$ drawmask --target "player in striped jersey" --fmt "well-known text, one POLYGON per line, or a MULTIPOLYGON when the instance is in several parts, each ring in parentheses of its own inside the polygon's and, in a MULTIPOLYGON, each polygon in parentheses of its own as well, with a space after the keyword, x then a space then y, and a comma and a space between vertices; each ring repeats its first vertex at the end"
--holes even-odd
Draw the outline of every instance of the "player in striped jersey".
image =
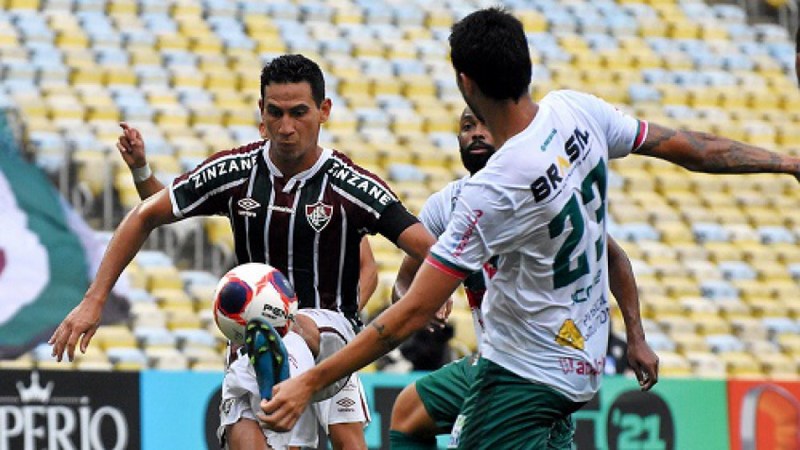
MULTIPOLYGON (((327 353, 320 354, 321 341, 326 340, 328 349, 342 345, 353 337, 353 327, 345 320, 337 320, 338 314, 329 310, 305 308, 298 313, 291 333, 283 338, 289 356, 291 375, 295 376, 313 365, 315 359, 323 359, 327 353)), ((227 427, 244 418, 255 420, 260 396, 253 368, 246 357, 241 357, 244 349, 229 348, 225 369, 236 374, 226 378, 222 388, 221 423, 217 433, 224 449, 227 443, 226 435, 227 427)), ((120 123, 123 132, 118 141, 117 147, 123 160, 131 171, 138 194, 143 201, 165 187, 154 175, 147 162, 144 140, 139 131, 125 123, 120 123)), ((317 447, 317 417, 324 408, 331 409, 330 401, 324 401, 304 412, 304 417, 290 433, 265 432, 268 443, 274 449, 289 447, 317 447)), ((359 281, 359 312, 375 290, 377 282, 377 265, 366 237, 361 239, 359 281)), ((354 390, 360 388, 354 380, 348 380, 342 389, 354 390)), ((323 420, 321 426, 328 428, 327 423, 323 420)))
POLYGON ((450 38, 451 56, 461 92, 473 111, 486 121, 498 148, 485 167, 465 184, 447 228, 433 248, 405 295, 377 318, 344 349, 302 375, 275 386, 273 399, 262 403, 264 424, 275 430, 291 427, 313 392, 341 376, 366 365, 424 326, 468 273, 478 270, 493 254, 498 256, 497 272, 492 279, 481 307, 485 326, 477 377, 463 410, 466 417, 458 448, 544 448, 551 444, 567 447, 560 425, 599 389, 608 335, 606 290, 608 283, 605 220, 608 159, 636 153, 683 161, 685 167, 708 172, 749 173, 760 171, 797 174, 800 170, 797 158, 780 158, 764 149, 701 133, 672 130, 631 118, 596 97, 572 91, 554 91, 535 104, 528 91, 532 70, 527 40, 521 22, 504 11, 494 8, 474 12, 454 25, 450 38))
MULTIPOLYGON (((265 262, 279 269, 290 279, 297 293, 301 308, 322 308, 337 311, 355 324, 358 320, 359 245, 365 233, 380 233, 415 258, 423 259, 433 239, 380 178, 350 161, 343 153, 318 146, 319 129, 330 113, 331 101, 325 97, 323 73, 315 63, 300 55, 283 55, 266 65, 261 74, 260 131, 264 140, 215 154, 194 170, 177 178, 170 187, 155 194, 133 209, 120 225, 110 243, 96 279, 81 302, 65 319, 50 339, 54 354, 60 361, 65 351, 71 361, 79 339, 81 351, 85 351, 99 324, 103 306, 112 285, 155 227, 191 216, 219 214, 230 218, 238 263, 265 262)), ((367 418, 367 409, 357 391, 354 398, 331 399, 327 419, 335 448, 366 448, 362 424, 367 418)), ((253 443, 265 444, 259 424, 252 420, 242 420, 232 425, 253 443)))

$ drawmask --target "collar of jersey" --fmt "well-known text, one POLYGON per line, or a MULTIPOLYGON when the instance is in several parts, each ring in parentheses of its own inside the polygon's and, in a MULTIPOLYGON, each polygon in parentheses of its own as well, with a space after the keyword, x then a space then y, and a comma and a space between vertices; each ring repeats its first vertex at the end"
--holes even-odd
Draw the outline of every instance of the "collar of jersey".
MULTIPOLYGON (((287 181, 282 191, 285 193, 291 192, 298 184, 301 188, 306 181, 314 176, 320 169, 325 162, 331 157, 333 152, 331 149, 323 147, 320 156, 312 167, 295 175, 287 181)), ((283 178, 283 175, 277 166, 270 160, 268 153, 268 145, 265 145, 263 157, 271 174, 276 177, 283 178)))

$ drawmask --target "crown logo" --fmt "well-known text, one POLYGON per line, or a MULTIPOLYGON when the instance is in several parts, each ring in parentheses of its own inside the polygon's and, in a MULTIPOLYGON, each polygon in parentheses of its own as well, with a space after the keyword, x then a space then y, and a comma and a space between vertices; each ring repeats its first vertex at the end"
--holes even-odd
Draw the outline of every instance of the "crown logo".
POLYGON ((30 386, 26 388, 23 382, 19 381, 15 384, 19 393, 21 401, 24 403, 36 402, 45 403, 49 402, 54 385, 55 384, 51 381, 47 383, 46 387, 41 386, 39 379, 39 373, 34 370, 31 374, 31 382, 30 386))

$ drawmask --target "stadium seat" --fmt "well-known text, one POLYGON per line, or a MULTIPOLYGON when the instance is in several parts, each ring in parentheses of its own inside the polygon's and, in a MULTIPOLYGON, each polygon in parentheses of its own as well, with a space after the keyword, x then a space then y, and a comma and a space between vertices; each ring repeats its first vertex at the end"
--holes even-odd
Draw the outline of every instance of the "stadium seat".
POLYGON ((693 373, 696 376, 710 378, 724 378, 727 373, 726 363, 716 355, 708 352, 696 351, 686 352, 684 355, 691 365, 693 373))

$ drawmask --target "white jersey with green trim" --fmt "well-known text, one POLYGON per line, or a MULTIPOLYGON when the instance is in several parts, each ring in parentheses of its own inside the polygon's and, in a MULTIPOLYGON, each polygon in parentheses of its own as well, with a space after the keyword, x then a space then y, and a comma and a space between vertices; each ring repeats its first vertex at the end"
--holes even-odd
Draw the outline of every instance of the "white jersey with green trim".
POLYGON ((526 129, 509 139, 490 159, 485 167, 464 184, 448 227, 431 250, 430 264, 460 277, 477 270, 493 255, 498 255, 497 273, 492 277, 482 307, 485 329, 481 346, 483 356, 526 379, 552 386, 574 401, 588 401, 599 388, 608 339, 609 313, 607 294, 606 214, 607 162, 609 158, 625 156, 640 145, 646 134, 647 124, 624 114, 597 97, 573 91, 554 91, 542 99, 536 116, 526 129))
MULTIPOLYGON (((443 234, 451 218, 458 197, 469 176, 468 175, 451 182, 428 198, 421 209, 418 217, 420 221, 433 236, 437 238, 443 234)), ((480 346, 483 332, 483 320, 480 307, 486 290, 487 279, 490 275, 486 269, 470 274, 463 282, 465 292, 472 316, 476 340, 480 346)))

